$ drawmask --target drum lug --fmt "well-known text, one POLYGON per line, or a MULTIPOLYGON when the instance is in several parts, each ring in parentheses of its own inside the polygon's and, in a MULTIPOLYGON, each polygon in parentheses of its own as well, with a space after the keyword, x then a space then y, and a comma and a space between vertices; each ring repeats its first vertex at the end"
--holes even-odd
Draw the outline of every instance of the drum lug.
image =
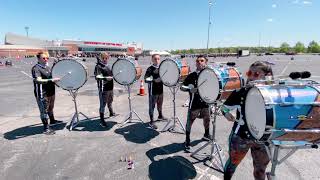
POLYGON ((273 107, 273 105, 265 105, 265 108, 268 109, 272 109, 273 107))

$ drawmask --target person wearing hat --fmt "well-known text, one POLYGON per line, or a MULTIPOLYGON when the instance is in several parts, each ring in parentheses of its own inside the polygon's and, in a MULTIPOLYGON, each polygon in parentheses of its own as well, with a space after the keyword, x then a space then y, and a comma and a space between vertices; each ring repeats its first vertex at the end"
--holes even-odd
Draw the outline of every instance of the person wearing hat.
POLYGON ((109 111, 109 115, 110 117, 118 115, 114 112, 112 105, 113 99, 113 89, 114 85, 113 78, 112 69, 110 65, 108 62, 110 57, 108 53, 104 52, 97 57, 97 63, 95 67, 94 74, 97 81, 97 85, 99 93, 99 99, 100 105, 99 109, 100 117, 100 124, 102 127, 106 127, 107 125, 104 117, 106 104, 108 107, 109 111))
POLYGON ((55 124, 61 122, 56 120, 55 120, 53 111, 55 99, 55 82, 59 81, 61 79, 59 78, 52 78, 51 68, 48 65, 48 58, 43 52, 39 52, 37 55, 38 63, 32 67, 31 71, 33 79, 34 89, 34 93, 38 106, 40 113, 40 117, 44 127, 44 134, 51 135, 56 133, 49 127, 48 118, 48 116, 50 120, 50 124, 55 124))
POLYGON ((209 132, 210 118, 209 105, 201 99, 200 95, 199 94, 197 86, 197 82, 200 71, 207 67, 207 65, 208 59, 204 56, 198 56, 196 60, 196 71, 189 74, 184 81, 182 87, 181 85, 181 90, 184 91, 189 92, 190 99, 189 104, 186 127, 186 132, 185 149, 187 152, 190 151, 190 138, 191 128, 193 123, 197 117, 199 117, 203 118, 203 123, 205 131, 204 135, 202 139, 203 140, 207 141, 211 139, 209 132))

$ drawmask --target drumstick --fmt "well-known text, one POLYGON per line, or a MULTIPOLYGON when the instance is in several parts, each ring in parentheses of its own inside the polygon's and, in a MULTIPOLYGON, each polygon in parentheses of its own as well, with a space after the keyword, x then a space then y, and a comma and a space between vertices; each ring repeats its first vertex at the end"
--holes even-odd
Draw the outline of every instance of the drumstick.
POLYGON ((198 88, 204 84, 207 80, 207 79, 203 81, 198 87, 198 88))
POLYGON ((160 78, 162 79, 165 74, 166 74, 168 70, 166 70, 160 78))
POLYGON ((69 72, 65 74, 65 75, 60 78, 60 80, 61 80, 68 75, 72 74, 71 73, 71 71, 69 71, 69 72))
POLYGON ((115 77, 121 73, 122 73, 121 69, 117 74, 112 77, 115 77))

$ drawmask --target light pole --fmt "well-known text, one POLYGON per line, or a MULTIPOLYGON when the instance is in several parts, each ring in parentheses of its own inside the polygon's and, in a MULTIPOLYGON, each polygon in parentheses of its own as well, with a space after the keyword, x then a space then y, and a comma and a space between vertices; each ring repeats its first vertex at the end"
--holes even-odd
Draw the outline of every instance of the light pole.
POLYGON ((211 10, 212 2, 213 1, 209 0, 209 12, 208 23, 208 27, 207 42, 207 54, 209 54, 209 47, 210 33, 211 19, 211 10))
POLYGON ((26 25, 25 29, 27 37, 28 37, 28 35, 29 27, 27 26, 26 25))

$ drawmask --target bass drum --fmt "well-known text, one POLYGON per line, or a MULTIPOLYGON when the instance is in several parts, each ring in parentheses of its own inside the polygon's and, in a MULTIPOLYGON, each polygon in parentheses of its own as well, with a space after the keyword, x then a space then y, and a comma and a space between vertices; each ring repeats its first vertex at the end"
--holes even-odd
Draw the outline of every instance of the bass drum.
POLYGON ((52 68, 52 77, 55 78, 60 78, 60 81, 56 82, 56 85, 60 87, 65 90, 76 90, 80 88, 86 83, 88 75, 87 68, 86 66, 75 60, 66 59, 56 62, 52 68))
POLYGON ((319 91, 320 85, 254 85, 254 87, 250 89, 247 95, 245 103, 245 115, 246 123, 252 136, 257 140, 262 141, 274 140, 285 141, 301 141, 316 142, 320 140, 320 133, 312 133, 312 129, 320 128, 320 109, 319 105, 320 101, 320 93, 319 91), (294 132, 294 130, 303 130, 307 132, 294 132), (293 130, 292 132, 285 132, 284 129, 293 130))
POLYGON ((184 79, 188 76, 189 72, 189 67, 186 61, 182 61, 179 59, 168 59, 170 58, 163 60, 160 64, 159 69, 159 73, 161 80, 165 86, 166 86, 170 87, 175 86, 180 82, 184 81, 184 79))
POLYGON ((243 80, 241 73, 236 69, 238 68, 227 66, 211 66, 213 67, 208 67, 202 70, 199 75, 197 83, 199 94, 203 101, 207 103, 212 104, 219 100, 220 101, 227 99, 231 93, 233 91, 242 87, 244 83, 244 78, 243 80))
POLYGON ((137 81, 141 77, 142 73, 142 68, 140 67, 139 66, 137 62, 131 59, 117 59, 117 61, 113 64, 112 69, 113 77, 115 81, 121 85, 130 85, 137 81))

